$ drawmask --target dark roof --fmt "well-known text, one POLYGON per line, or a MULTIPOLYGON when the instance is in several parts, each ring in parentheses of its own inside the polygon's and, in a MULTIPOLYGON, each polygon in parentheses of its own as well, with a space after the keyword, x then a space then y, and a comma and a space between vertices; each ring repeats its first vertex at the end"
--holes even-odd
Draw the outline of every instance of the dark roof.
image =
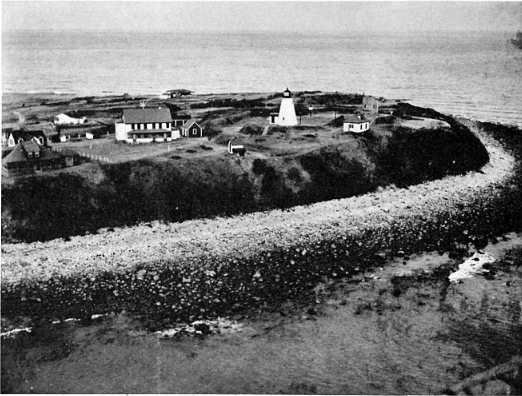
POLYGON ((14 148, 7 156, 2 159, 2 163, 10 163, 23 162, 27 161, 27 159, 25 153, 22 148, 22 144, 17 144, 14 148))
POLYGON ((190 120, 189 120, 184 124, 183 124, 182 128, 186 129, 190 128, 193 124, 196 124, 197 126, 201 128, 202 127, 198 125, 200 124, 197 124, 196 120, 192 119, 190 120))
POLYGON ((349 116, 345 118, 344 123, 362 123, 369 122, 368 120, 364 120, 360 119, 356 116, 349 116))
POLYGON ((43 148, 40 152, 40 159, 52 159, 60 158, 63 156, 58 152, 53 151, 50 149, 45 149, 43 148))
POLYGON ((141 108, 137 109, 123 109, 123 118, 126 124, 133 123, 143 123, 166 122, 172 122, 172 119, 170 111, 168 108, 141 108))
POLYGON ((172 90, 167 90, 166 93, 175 93, 188 94, 194 92, 186 89, 170 89, 172 90))
POLYGON ((59 151, 59 154, 63 157, 70 157, 79 156, 79 153, 71 149, 66 149, 59 151))
POLYGON ((45 134, 42 130, 13 130, 11 133, 16 143, 19 139, 23 139, 24 141, 28 141, 32 139, 34 137, 40 137, 44 138, 44 143, 47 139, 47 138, 45 134))
POLYGON ((23 142, 23 148, 24 148, 26 152, 41 152, 40 147, 36 142, 32 141, 27 141, 29 142, 23 142))
MULTIPOLYGON (((2 159, 2 164, 21 162, 33 161, 36 159, 28 159, 26 155, 25 148, 27 147, 28 143, 24 142, 24 145, 18 143, 11 152, 6 157, 2 159)), ((49 149, 44 148, 39 146, 40 151, 39 158, 40 160, 45 159, 60 158, 61 156, 60 154, 49 149)), ((28 142, 35 145, 37 143, 32 142, 28 142)))

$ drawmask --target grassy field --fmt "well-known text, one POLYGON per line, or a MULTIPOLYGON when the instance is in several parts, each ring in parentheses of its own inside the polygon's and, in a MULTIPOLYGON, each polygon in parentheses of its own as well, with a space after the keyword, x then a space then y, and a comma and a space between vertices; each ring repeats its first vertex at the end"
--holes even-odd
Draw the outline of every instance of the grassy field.
MULTIPOLYGON (((221 134, 245 143, 248 149, 248 155, 261 158, 272 156, 298 155, 318 148, 347 142, 357 149, 357 142, 351 134, 342 134, 342 127, 330 127, 325 125, 333 120, 336 113, 316 111, 313 117, 301 116, 302 126, 308 129, 265 136, 248 136, 239 132, 246 124, 254 124, 263 127, 268 125, 267 117, 252 116, 248 114, 249 109, 240 109, 218 107, 190 108, 194 105, 227 100, 239 101, 244 100, 248 101, 263 100, 264 105, 273 105, 276 112, 279 98, 269 99, 270 94, 252 93, 242 94, 200 95, 167 100, 155 98, 140 98, 125 100, 120 96, 78 98, 68 95, 3 95, 3 127, 13 126, 18 120, 14 112, 22 113, 26 119, 24 126, 29 129, 42 129, 49 135, 56 134, 56 129, 52 123, 52 117, 63 112, 78 117, 85 115, 95 125, 112 125, 120 116, 123 108, 138 107, 142 99, 149 99, 146 106, 153 107, 167 106, 180 112, 190 114, 204 125, 209 123, 218 125, 221 134)), ((165 143, 138 145, 130 145, 116 142, 112 132, 93 140, 80 139, 63 143, 51 143, 56 150, 71 148, 89 157, 102 158, 114 163, 124 162, 146 158, 152 158, 163 161, 173 155, 185 158, 226 155, 226 141, 220 144, 206 138, 187 139, 183 138, 171 143, 165 143)))

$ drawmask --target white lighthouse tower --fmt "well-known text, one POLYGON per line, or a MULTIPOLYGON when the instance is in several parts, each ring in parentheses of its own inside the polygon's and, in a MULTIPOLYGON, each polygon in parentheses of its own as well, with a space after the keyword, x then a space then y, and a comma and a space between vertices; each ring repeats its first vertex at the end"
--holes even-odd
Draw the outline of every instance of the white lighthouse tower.
POLYGON ((293 126, 298 125, 298 121, 296 116, 294 104, 291 93, 288 88, 283 92, 283 97, 280 106, 279 113, 272 113, 270 116, 270 124, 275 124, 283 126, 293 126))

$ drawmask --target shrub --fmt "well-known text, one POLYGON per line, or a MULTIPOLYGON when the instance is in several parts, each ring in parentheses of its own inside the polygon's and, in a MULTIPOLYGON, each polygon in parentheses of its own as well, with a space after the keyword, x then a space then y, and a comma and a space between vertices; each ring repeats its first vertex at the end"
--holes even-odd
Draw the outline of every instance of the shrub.
POLYGON ((381 116, 377 117, 374 121, 375 124, 385 124, 389 125, 393 124, 397 121, 397 117, 396 117, 392 115, 387 115, 389 116, 381 116))
POLYGON ((272 134, 276 132, 286 133, 288 129, 288 127, 276 125, 270 125, 268 132, 268 134, 272 134))
POLYGON ((344 122, 345 118, 345 117, 341 115, 328 123, 327 124, 328 126, 339 127, 343 127, 344 122))
POLYGON ((262 135, 263 131, 264 131, 264 127, 256 124, 249 123, 249 124, 244 125, 239 132, 243 134, 250 135, 250 136, 257 135, 262 135))
POLYGON ((253 162, 253 167, 252 169, 254 174, 259 175, 264 173, 268 165, 267 166, 267 161, 259 158, 256 158, 253 162))
POLYGON ((210 140, 215 137, 221 134, 222 132, 222 130, 216 127, 210 123, 209 123, 204 126, 203 127, 203 136, 205 136, 210 140))
POLYGON ((270 108, 266 108, 265 107, 261 108, 255 108, 250 110, 250 116, 253 117, 269 117, 270 115, 274 110, 270 108))
POLYGON ((362 102, 363 95, 357 94, 348 94, 332 93, 334 94, 315 95, 311 96, 313 104, 318 104, 326 106, 338 106, 350 104, 360 105, 362 102))
POLYGON ((289 179, 296 182, 301 182, 303 179, 301 173, 298 168, 294 167, 293 167, 289 169, 287 173, 289 179))
POLYGON ((412 130, 408 128, 399 127, 394 132, 384 150, 378 154, 376 159, 379 179, 384 184, 392 183, 400 187, 416 184, 450 175, 464 174, 469 171, 478 170, 488 162, 489 156, 485 148, 478 138, 467 129, 453 130, 445 128, 412 130))
POLYGON ((300 159, 301 164, 306 171, 311 175, 312 183, 302 193, 304 201, 308 203, 343 198, 365 193, 373 188, 373 184, 371 174, 366 170, 365 166, 358 161, 353 159, 347 158, 340 150, 329 148, 304 155, 300 159))

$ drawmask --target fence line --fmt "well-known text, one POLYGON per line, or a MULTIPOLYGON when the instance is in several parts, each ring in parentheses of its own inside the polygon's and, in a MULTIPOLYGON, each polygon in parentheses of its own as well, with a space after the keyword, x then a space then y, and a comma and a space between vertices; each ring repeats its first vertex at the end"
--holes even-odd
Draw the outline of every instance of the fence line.
MULTIPOLYGON (((101 162, 114 163, 115 161, 111 158, 102 156, 102 155, 85 152, 78 152, 78 154, 82 157, 101 162)), ((55 151, 59 152, 63 150, 63 148, 54 148, 53 146, 53 151, 55 151)))

